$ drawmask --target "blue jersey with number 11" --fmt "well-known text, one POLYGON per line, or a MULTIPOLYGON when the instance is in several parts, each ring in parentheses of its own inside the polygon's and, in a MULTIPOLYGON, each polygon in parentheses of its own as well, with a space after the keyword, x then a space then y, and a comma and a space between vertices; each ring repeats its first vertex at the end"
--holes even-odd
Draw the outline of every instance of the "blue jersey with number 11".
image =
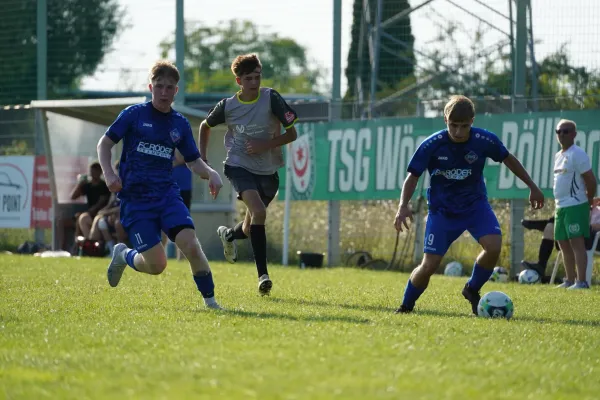
POLYGON ((484 181, 483 174, 486 158, 490 158, 497 162, 502 162, 509 154, 508 150, 496 135, 486 130, 472 127, 470 133, 470 137, 465 143, 454 143, 450 138, 447 130, 440 131, 430 136, 424 140, 414 154, 406 171, 418 177, 427 169, 430 175, 430 186, 427 191, 428 204, 431 213, 441 213, 449 215, 466 213, 475 209, 483 202, 487 202, 487 193, 484 181))
POLYGON ((180 151, 186 162, 191 162, 201 157, 194 140, 189 122, 184 116, 173 110, 167 113, 163 113, 155 109, 150 102, 130 106, 122 111, 115 122, 109 127, 106 134, 112 141, 116 143, 123 139, 123 148, 120 164, 119 173, 123 186, 118 196, 125 201, 132 201, 138 203, 152 203, 162 200, 166 197, 179 194, 179 189, 172 176, 173 165, 173 156, 175 148, 180 151))

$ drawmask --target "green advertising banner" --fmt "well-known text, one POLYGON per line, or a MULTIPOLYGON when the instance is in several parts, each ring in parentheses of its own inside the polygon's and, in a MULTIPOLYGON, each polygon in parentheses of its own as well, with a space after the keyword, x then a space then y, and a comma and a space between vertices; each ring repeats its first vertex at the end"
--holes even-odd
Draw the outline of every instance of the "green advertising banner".
MULTIPOLYGON (((303 123, 297 125, 298 137, 291 147, 292 200, 365 200, 398 199, 406 174, 406 169, 412 155, 422 141, 431 134, 445 128, 442 118, 408 118, 359 121, 344 121, 333 123, 303 123)), ((579 128, 575 143, 586 151, 592 161, 592 169, 598 180, 600 173, 599 162, 600 144, 600 111, 570 111, 521 114, 509 114, 477 116, 474 125, 495 133, 510 151, 519 159, 547 197, 552 197, 554 154, 560 149, 554 132, 557 122, 562 118, 574 120, 579 128)), ((489 198, 496 199, 526 199, 529 192, 525 185, 503 165, 488 159, 484 174, 489 198)), ((285 199, 285 175, 282 170, 279 195, 280 199, 285 199)), ((424 183, 428 188, 428 175, 424 183)))

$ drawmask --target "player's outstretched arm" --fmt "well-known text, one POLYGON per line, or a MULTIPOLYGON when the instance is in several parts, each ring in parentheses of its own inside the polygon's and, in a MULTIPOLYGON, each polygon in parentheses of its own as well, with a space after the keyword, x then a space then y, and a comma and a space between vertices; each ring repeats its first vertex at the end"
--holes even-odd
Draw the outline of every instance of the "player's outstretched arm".
POLYGON ((111 151, 115 144, 108 136, 104 135, 99 141, 97 146, 98 158, 100 164, 103 172, 106 184, 111 192, 118 192, 121 190, 122 186, 119 176, 114 171, 111 160, 111 151))
POLYGON ((198 141, 198 147, 203 161, 207 162, 207 151, 211 129, 206 120, 204 120, 200 125, 198 141))
POLYGON ((187 163, 188 168, 194 173, 198 175, 203 179, 210 181, 208 183, 210 192, 214 199, 216 198, 219 192, 223 185, 222 180, 218 172, 217 172, 204 162, 202 159, 199 158, 191 162, 187 163))
POLYGON ((514 156, 514 155, 510 154, 502 161, 511 172, 520 179, 528 186, 530 190, 530 194, 529 199, 531 206, 535 209, 539 209, 543 208, 544 204, 544 196, 542 192, 532 179, 519 160, 514 156))
POLYGON ((419 177, 410 173, 409 173, 403 184, 398 210, 395 217, 394 226, 398 232, 403 232, 403 227, 408 230, 409 229, 408 220, 409 218, 412 223, 413 219, 412 212, 409 207, 409 203, 416 189, 419 179, 419 177))

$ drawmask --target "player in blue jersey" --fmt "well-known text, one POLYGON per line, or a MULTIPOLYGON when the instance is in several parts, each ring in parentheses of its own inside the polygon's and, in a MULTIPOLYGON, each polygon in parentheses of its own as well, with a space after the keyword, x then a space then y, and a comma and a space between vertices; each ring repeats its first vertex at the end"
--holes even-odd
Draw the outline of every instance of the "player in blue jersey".
POLYGON ((480 299, 479 289, 488 281, 500 255, 502 238, 500 225, 488 201, 483 175, 483 169, 487 158, 501 162, 530 188, 529 200, 534 210, 544 206, 544 196, 517 158, 509 152, 496 135, 483 129, 472 127, 475 115, 474 103, 465 96, 453 96, 444 108, 444 118, 447 128, 432 135, 423 141, 412 157, 407 169, 408 175, 403 185, 399 207, 395 217, 395 228, 399 232, 409 228, 408 220, 412 218, 409 202, 424 171, 428 170, 431 177, 430 186, 427 192, 429 209, 426 225, 423 260, 420 265, 413 271, 405 289, 403 303, 396 312, 401 313, 411 312, 417 300, 427 287, 431 277, 438 268, 443 257, 452 243, 467 229, 484 249, 476 259, 471 277, 465 285, 462 294, 471 303, 473 313, 477 315, 477 306, 480 299))
POLYGON ((202 161, 193 137, 190 125, 186 118, 170 107, 178 90, 179 72, 171 62, 159 61, 151 68, 149 88, 152 94, 152 101, 131 106, 123 110, 98 143, 98 154, 107 184, 111 192, 118 192, 121 200, 121 222, 134 249, 129 249, 125 244, 117 244, 114 249, 112 259, 107 272, 109 284, 113 287, 117 286, 127 265, 136 271, 156 275, 163 272, 168 262, 161 242, 161 230, 179 247, 189 261, 194 280, 208 308, 220 308, 215 299, 213 277, 206 257, 195 234, 194 225, 188 209, 182 199, 179 189, 172 176, 173 160, 176 150, 180 153, 188 167, 199 176, 209 181, 209 189, 214 199, 223 185, 219 174, 202 161), (123 148, 118 176, 111 166, 111 150, 113 146, 123 139, 123 148))

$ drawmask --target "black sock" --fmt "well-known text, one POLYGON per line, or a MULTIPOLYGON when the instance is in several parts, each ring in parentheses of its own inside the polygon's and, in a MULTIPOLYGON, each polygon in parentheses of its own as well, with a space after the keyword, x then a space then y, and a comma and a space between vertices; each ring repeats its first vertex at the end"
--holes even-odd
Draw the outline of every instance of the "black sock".
POLYGON ((227 232, 226 233, 227 241, 232 242, 233 240, 246 239, 248 239, 246 235, 243 231, 243 221, 241 221, 233 228, 229 228, 227 232))
POLYGON ((267 259, 266 255, 267 247, 265 227, 264 225, 250 225, 250 237, 255 260, 256 265, 258 273, 258 277, 268 273, 267 268, 267 259))
POLYGON ((546 269, 547 263, 552 253, 554 245, 554 241, 549 239, 542 239, 539 249, 538 264, 541 268, 546 269))

